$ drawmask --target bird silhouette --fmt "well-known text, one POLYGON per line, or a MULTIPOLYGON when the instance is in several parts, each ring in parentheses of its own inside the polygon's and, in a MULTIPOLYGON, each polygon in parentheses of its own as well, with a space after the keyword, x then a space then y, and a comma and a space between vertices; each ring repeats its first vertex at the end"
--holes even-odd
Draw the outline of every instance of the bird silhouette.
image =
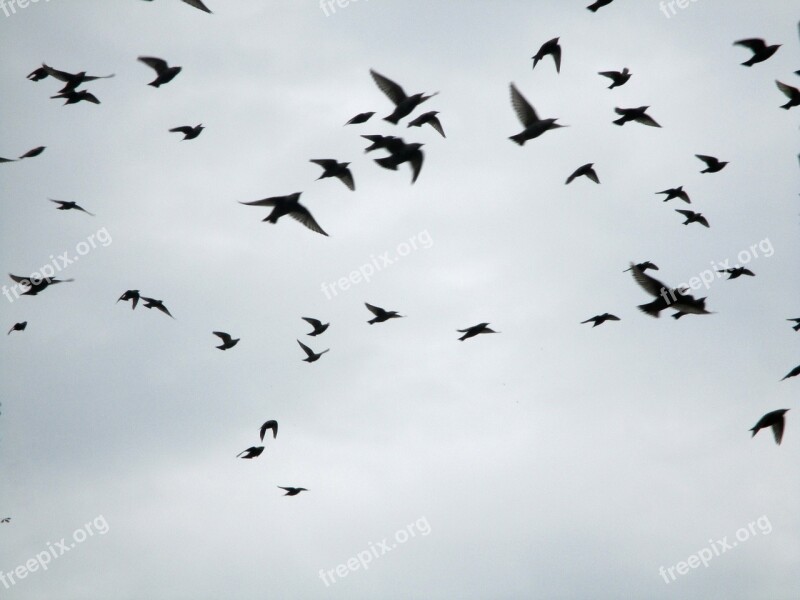
POLYGON ((201 133, 204 128, 202 124, 199 124, 195 126, 182 126, 169 129, 169 132, 178 132, 184 134, 183 140, 189 140, 197 138, 201 133))
POLYGON ((75 104, 84 101, 100 105, 100 100, 93 94, 86 90, 78 90, 76 91, 68 91, 49 97, 52 99, 66 99, 64 105, 75 104))
POLYGON ((157 88, 169 82, 177 76, 183 68, 179 66, 174 66, 170 67, 166 61, 160 58, 145 56, 141 56, 137 59, 156 71, 156 77, 149 85, 157 88))
POLYGON ((117 303, 120 301, 132 301, 132 310, 135 309, 138 302, 140 298, 139 290, 127 290, 121 295, 117 301, 117 303))
POLYGON ((678 188, 671 188, 655 193, 658 194, 667 194, 663 201, 666 202, 677 197, 687 203, 691 203, 691 201, 688 194, 683 190, 683 186, 679 186, 678 188))
POLYGON ((26 329, 27 325, 27 321, 23 321, 25 322, 18 322, 14 324, 8 332, 7 335, 10 335, 11 332, 16 331, 23 331, 26 329))
POLYGON ((39 294, 51 285, 66 282, 71 282, 75 279, 69 279, 61 280, 53 278, 32 277, 23 277, 10 274, 9 275, 11 279, 22 286, 28 288, 22 295, 29 295, 33 296, 39 294))
POLYGON ((593 163, 588 163, 581 166, 574 171, 566 180, 565 184, 570 184, 576 177, 584 176, 598 184, 600 183, 598 176, 596 172, 593 168, 593 163))
POLYGON ((590 5, 586 7, 589 10, 594 13, 601 8, 610 4, 614 1, 612 0, 597 0, 590 5))
POLYGON ((742 39, 733 43, 735 45, 742 46, 747 48, 752 51, 753 55, 746 61, 740 64, 749 67, 764 61, 770 58, 779 48, 781 44, 767 45, 763 39, 758 38, 742 39))
POLYGON ((239 338, 233 339, 231 335, 227 333, 218 331, 213 331, 212 333, 220 338, 223 344, 215 347, 223 351, 234 347, 240 340, 239 338))
POLYGON ((776 444, 780 445, 782 440, 785 424, 785 414, 790 409, 780 409, 768 413, 761 417, 754 427, 750 430, 753 438, 757 434, 759 430, 766 428, 771 428, 775 439, 776 444))
POLYGON ((737 267, 720 270, 716 271, 720 273, 725 273, 729 274, 729 280, 738 278, 743 275, 751 276, 755 276, 755 273, 748 269, 744 267, 737 267))
POLYGON ((375 306, 368 303, 365 303, 366 308, 375 316, 367 322, 370 324, 379 323, 395 318, 403 318, 403 316, 399 315, 397 311, 388 311, 380 307, 375 306))
POLYGON ((40 76, 41 73, 39 69, 29 74, 28 78, 34 81, 38 81, 48 76, 50 76, 67 84, 59 91, 63 93, 76 90, 83 83, 100 79, 113 78, 114 74, 103 76, 89 76, 84 70, 75 74, 55 69, 43 63, 41 69, 45 76, 40 76))
POLYGON ((281 216, 288 215, 309 229, 326 236, 328 235, 318 224, 306 207, 299 203, 299 199, 302 192, 283 196, 272 197, 250 202, 240 202, 240 204, 251 206, 268 206, 273 208, 272 212, 262 221, 276 224, 281 216))
POLYGON ((729 163, 726 161, 721 161, 713 156, 696 154, 695 156, 706 164, 706 168, 700 171, 703 173, 715 173, 720 171, 729 163))
POLYGON ((511 101, 518 118, 524 127, 523 131, 508 138, 521 146, 527 141, 538 137, 548 130, 567 126, 555 123, 559 119, 540 119, 535 110, 531 105, 522 95, 513 83, 510 84, 511 101))
POLYGON ((173 315, 169 311, 165 305, 164 305, 162 300, 158 300, 142 296, 140 297, 144 304, 144 307, 150 309, 155 308, 165 314, 174 319, 173 315))
POLYGON ((561 46, 559 44, 559 38, 557 37, 546 42, 542 45, 534 56, 532 56, 533 64, 532 68, 535 69, 538 62, 548 55, 552 56, 557 72, 560 73, 560 69, 562 52, 561 46))
POLYGON ((457 330, 458 333, 463 333, 464 335, 458 339, 461 341, 474 337, 480 334, 500 333, 488 327, 489 323, 484 322, 464 329, 457 330))
POLYGON ((593 322, 593 328, 598 326, 605 322, 610 320, 615 321, 620 321, 620 318, 612 314, 606 312, 601 315, 597 315, 580 323, 583 324, 593 322))
POLYGON ((7 518, 0 519, 0 523, 10 523, 11 519, 10 517, 5 517, 7 518))
POLYGON ((360 124, 367 122, 373 115, 374 117, 375 112, 363 112, 356 115, 346 122, 345 125, 349 125, 360 124))
POLYGON ((409 161, 412 171, 412 179, 411 184, 415 183, 421 171, 424 159, 424 154, 421 149, 424 144, 418 143, 406 143, 400 138, 395 138, 387 141, 386 149, 390 152, 389 156, 374 160, 379 165, 384 168, 395 171, 399 165, 409 161))
POLYGON ((793 107, 800 106, 800 89, 783 83, 777 80, 776 79, 776 84, 780 91, 784 93, 787 98, 789 99, 787 103, 781 106, 781 108, 788 110, 793 107))
POLYGON ((696 222, 699 223, 707 228, 711 227, 710 226, 706 218, 701 213, 689 210, 680 209, 676 209, 676 213, 677 212, 685 216, 686 220, 681 224, 686 225, 696 222))
POLYGON ((420 115, 408 123, 407 127, 420 127, 425 124, 431 125, 442 137, 446 137, 441 123, 437 117, 438 111, 429 111, 420 115))
POLYGON ((26 152, 18 158, 21 159, 30 158, 38 156, 43 153, 46 148, 45 146, 40 146, 30 150, 26 152))
POLYGON ((294 496, 298 494, 303 491, 309 491, 305 488, 289 487, 277 486, 281 489, 286 491, 287 493, 283 495, 286 496, 294 496))
POLYGON ((71 201, 64 201, 53 199, 47 198, 52 202, 58 204, 57 210, 78 210, 92 216, 96 216, 92 213, 91 213, 80 206, 75 202, 71 201))
POLYGON ((352 173, 348 167, 351 163, 347 162, 339 162, 333 159, 313 159, 309 162, 316 164, 324 169, 323 173, 317 179, 333 177, 337 178, 345 184, 351 191, 355 191, 355 185, 352 173))
POLYGON ((791 370, 790 372, 781 379, 781 381, 800 375, 800 365, 791 370))
POLYGON ((329 351, 329 349, 324 350, 318 353, 316 353, 309 347, 298 340, 296 340, 306 354, 308 356, 304 359, 301 359, 305 362, 311 363, 316 361, 325 353, 329 351))
POLYGON ((645 113, 650 106, 643 106, 635 108, 615 108, 615 113, 622 116, 612 122, 620 126, 621 126, 628 122, 633 121, 648 126, 660 128, 662 126, 645 113))
POLYGON ((269 420, 262 424, 260 431, 260 440, 263 442, 265 435, 267 430, 272 430, 274 440, 277 436, 278 428, 278 422, 275 420, 269 420))
POLYGON ((624 85, 630 78, 632 74, 626 66, 622 71, 608 71, 598 72, 599 75, 609 78, 612 82, 608 89, 612 89, 624 85))
POLYGON ((326 331, 330 324, 331 323, 327 323, 323 324, 320 320, 314 318, 302 317, 301 318, 310 324, 314 328, 312 332, 311 332, 306 335, 312 336, 316 336, 326 331))
POLYGON ((685 289, 679 289, 669 288, 658 280, 648 275, 636 265, 631 263, 630 268, 635 281, 648 293, 657 299, 650 303, 641 305, 636 308, 649 315, 658 318, 661 311, 667 308, 686 314, 711 314, 705 307, 705 298, 697 299, 687 294, 685 289))
POLYGON ((256 458, 262 454, 264 450, 264 446, 252 446, 238 454, 237 457, 241 457, 243 459, 252 459, 256 458))
POLYGON ((372 135, 363 135, 361 136, 372 143, 365 149, 365 153, 368 153, 374 150, 383 149, 388 149, 390 145, 397 146, 397 141, 401 139, 394 136, 372 135))
POLYGON ((401 119, 408 115, 420 104, 438 94, 438 92, 428 95, 424 95, 424 93, 419 93, 408 96, 400 85, 371 69, 370 72, 373 79, 378 87, 395 105, 395 110, 383 119, 393 124, 397 124, 401 119))

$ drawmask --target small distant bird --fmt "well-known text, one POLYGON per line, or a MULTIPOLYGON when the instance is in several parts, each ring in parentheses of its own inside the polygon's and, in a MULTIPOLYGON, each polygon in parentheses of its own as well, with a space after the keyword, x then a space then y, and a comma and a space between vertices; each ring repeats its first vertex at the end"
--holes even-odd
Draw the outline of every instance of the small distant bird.
POLYGON ((318 180, 323 178, 336 177, 346 185, 351 191, 355 191, 355 186, 352 173, 348 167, 351 163, 347 162, 339 162, 333 159, 312 159, 311 162, 323 168, 324 172, 318 177, 318 180))
POLYGON ((635 108, 615 108, 615 113, 622 116, 612 122, 620 126, 621 126, 630 121, 634 121, 644 125, 661 128, 661 126, 652 118, 645 113, 650 106, 642 106, 635 108))
POLYGON ((565 184, 569 184, 577 177, 584 176, 598 184, 600 183, 598 176, 596 172, 593 168, 593 163, 588 163, 583 165, 574 171, 566 180, 565 184))
MULTIPOLYGON (((209 10, 201 0, 181 0, 185 3, 191 6, 210 14, 213 14, 211 10, 209 10)), ((153 1, 151 0, 145 0, 148 1, 153 1)))
POLYGON ((768 413, 761 417, 761 418, 751 430, 753 438, 759 430, 770 427, 772 430, 776 443, 776 444, 780 445, 783 437, 785 422, 785 414, 789 409, 780 409, 768 413))
POLYGON ((558 73, 560 73, 560 69, 562 50, 559 44, 559 38, 557 37, 546 42, 542 45, 534 56, 532 56, 533 64, 532 68, 535 69, 538 62, 548 55, 551 55, 554 61, 558 73))
POLYGON ((19 322, 14 324, 8 332, 7 335, 10 335, 11 332, 16 331, 23 331, 25 330, 27 325, 27 321, 23 321, 25 322, 19 322))
POLYGON ((383 149, 387 149, 392 144, 396 144, 396 141, 400 139, 394 136, 372 135, 362 135, 362 137, 371 142, 371 145, 365 149, 365 153, 368 153, 374 150, 383 149))
POLYGON ((311 332, 306 335, 313 336, 317 336, 326 331, 330 324, 331 323, 327 323, 323 324, 320 320, 314 318, 302 317, 301 318, 310 324, 314 328, 312 332, 311 332))
POLYGON ((736 267, 734 268, 730 268, 716 271, 720 273, 725 273, 729 274, 729 280, 738 278, 743 275, 752 276, 756 275, 750 270, 744 267, 736 267))
POLYGON ((201 133, 204 128, 202 124, 199 124, 193 127, 191 126, 182 126, 173 128, 168 131, 171 132, 178 132, 184 134, 183 140, 189 140, 197 138, 201 133))
POLYGON ((388 311, 382 308, 366 303, 365 305, 370 312, 375 316, 367 322, 370 324, 381 323, 393 318, 402 318, 403 316, 399 315, 397 311, 388 311))
POLYGON ((76 91, 68 91, 49 97, 52 99, 59 99, 66 98, 64 105, 75 104, 84 101, 100 105, 101 101, 94 95, 86 90, 80 90, 76 91))
POLYGON ((34 81, 37 81, 46 77, 51 76, 67 84, 59 91, 62 93, 73 91, 85 82, 114 77, 114 74, 106 76, 88 76, 85 71, 73 74, 55 69, 43 63, 41 68, 29 74, 28 78, 34 81), (41 71, 45 72, 45 76, 39 76, 41 71))
POLYGON ((623 85, 629 80, 632 74, 626 66, 621 72, 617 71, 606 71, 597 73, 600 75, 611 79, 612 83, 607 89, 612 89, 623 85))
POLYGON ((319 359, 323 354, 329 351, 329 349, 324 350, 320 353, 316 353, 310 348, 298 340, 296 340, 308 357, 302 360, 305 362, 312 363, 319 359))
POLYGON ((144 303, 145 308, 152 309, 150 308, 155 308, 174 319, 174 318, 164 304, 162 300, 158 300, 142 296, 141 295, 141 299, 144 303))
POLYGON ((96 216, 88 211, 87 211, 75 202, 71 201, 64 201, 47 198, 52 202, 58 204, 57 210, 68 210, 72 209, 77 210, 84 212, 89 215, 96 216))
POLYGON ((683 189, 683 186, 679 186, 678 188, 671 188, 655 193, 660 194, 667 194, 663 201, 666 202, 677 197, 687 203, 691 203, 689 196, 683 189))
POLYGON ((252 459, 257 457, 261 455, 264 450, 264 446, 253 446, 243 451, 236 456, 244 459, 252 459))
POLYGON ((298 494, 302 491, 309 491, 305 488, 286 487, 278 486, 281 489, 286 491, 285 497, 286 496, 294 496, 298 494))
POLYGON ((5 517, 7 518, 0 519, 0 523, 10 523, 11 519, 10 517, 5 517))
POLYGON ((745 39, 734 42, 734 45, 744 46, 753 52, 752 57, 740 65, 751 67, 755 64, 765 61, 770 58, 779 48, 782 44, 768 45, 763 39, 755 38, 745 39))
POLYGON ((273 208, 270 214, 261 221, 276 224, 281 216, 288 215, 309 229, 326 236, 329 236, 319 225, 308 210, 298 202, 302 192, 284 196, 272 197, 251 202, 240 202, 240 204, 251 206, 268 206, 273 208))
POLYGON ((721 161, 713 156, 703 155, 696 154, 695 156, 706 164, 706 168, 700 171, 703 173, 715 173, 721 171, 728 164, 728 161, 721 161))
POLYGON ((260 438, 262 443, 267 430, 272 430, 274 440, 277 436, 278 428, 278 422, 275 420, 268 420, 261 426, 260 431, 260 438))
POLYGON ((377 159, 374 161, 384 168, 395 171, 399 165, 409 161, 412 171, 412 185, 416 181, 421 171, 424 159, 424 154, 421 149, 424 144, 418 143, 405 143, 400 137, 387 141, 386 149, 390 152, 389 156, 377 159))
POLYGON ((215 347, 223 351, 233 347, 241 340, 238 338, 234 340, 230 334, 224 332, 214 331, 212 333, 220 338, 223 344, 215 347))
POLYGON ((586 7, 589 10, 594 13, 601 8, 610 4, 614 1, 612 0, 596 0, 594 3, 586 7))
POLYGON ((793 368, 788 374, 781 379, 781 381, 790 378, 800 375, 800 366, 796 366, 798 367, 793 368))
POLYGON ((140 298, 139 290, 127 290, 121 295, 117 301, 117 303, 120 301, 132 301, 132 310, 135 308, 140 298))
POLYGON ((395 105, 394 112, 383 119, 393 124, 397 124, 401 119, 408 115, 420 104, 439 93, 437 92, 427 96, 422 93, 419 93, 408 96, 400 85, 371 69, 370 72, 374 81, 378 87, 395 105))
POLYGON ((786 96, 789 100, 786 104, 781 106, 781 108, 788 110, 793 107, 800 106, 800 89, 799 89, 776 80, 776 85, 786 96))
POLYGON ((522 147, 526 141, 536 138, 548 130, 567 126, 555 123, 559 119, 540 119, 535 110, 525 98, 521 94, 512 82, 510 88, 512 105, 516 113, 518 118, 524 127, 523 131, 509 138, 522 147))
POLYGON ((687 294, 685 289, 677 289, 669 288, 658 280, 648 275, 636 265, 631 263, 630 267, 635 281, 648 293, 657 299, 647 304, 639 305, 639 310, 651 316, 658 318, 662 310, 669 308, 684 314, 711 314, 705 307, 705 298, 696 299, 692 296, 687 294))
POLYGON ((796 323, 793 327, 793 331, 800 331, 800 318, 791 318, 786 320, 796 323))
POLYGON ((659 270, 658 266, 653 263, 649 261, 644 262, 635 264, 628 268, 623 271, 624 272, 631 271, 634 267, 638 269, 643 272, 649 269, 655 270, 659 270))
POLYGON ((373 115, 374 117, 375 112, 364 112, 356 115, 346 122, 345 125, 360 124, 367 122, 373 115))
POLYGON ((676 213, 677 212, 685 216, 686 220, 681 224, 687 225, 695 222, 699 223, 707 228, 711 227, 710 226, 706 218, 701 213, 688 210, 676 209, 676 213))
POLYGON ((481 323, 464 329, 457 330, 458 333, 463 333, 464 335, 458 339, 461 341, 465 340, 481 334, 500 333, 488 327, 489 323, 481 323))
POLYGON ((33 296, 43 291, 48 287, 55 284, 75 281, 72 278, 63 280, 52 278, 30 277, 21 277, 8 273, 11 279, 22 286, 28 288, 28 289, 21 294, 33 296))
POLYGON ((605 314, 595 316, 580 323, 583 324, 593 322, 593 328, 609 320, 616 321, 620 321, 620 318, 612 314, 608 313, 603 313, 605 314))
POLYGON ((166 61, 160 58, 144 56, 141 56, 137 59, 156 71, 157 77, 151 82, 148 85, 158 88, 162 85, 167 83, 174 79, 183 68, 179 66, 170 67, 166 61))
POLYGON ((31 158, 38 156, 43 153, 46 148, 45 146, 39 146, 28 151, 19 157, 19 159, 31 158))
POLYGON ((420 115, 408 123, 407 127, 419 127, 425 124, 430 124, 441 136, 447 138, 443 130, 441 123, 437 117, 438 111, 430 111, 420 115))

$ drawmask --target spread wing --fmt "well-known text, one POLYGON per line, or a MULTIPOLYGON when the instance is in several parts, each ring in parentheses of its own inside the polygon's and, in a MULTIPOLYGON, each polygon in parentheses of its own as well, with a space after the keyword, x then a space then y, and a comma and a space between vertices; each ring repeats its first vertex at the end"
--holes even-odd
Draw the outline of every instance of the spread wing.
POLYGON ((758 52, 764 50, 766 44, 764 40, 755 38, 751 38, 749 39, 745 39, 734 42, 734 45, 742 46, 747 48, 754 52, 758 52))
POLYGON ((212 13, 204 4, 201 0, 181 0, 185 3, 191 6, 210 14, 212 13))
POLYGON ((376 84, 383 93, 396 105, 405 100, 407 96, 402 87, 396 83, 382 75, 371 69, 370 72, 376 84))
POLYGON ((268 429, 271 429, 273 433, 273 438, 275 439, 277 435, 278 428, 278 424, 276 420, 268 420, 261 426, 260 431, 260 436, 262 443, 264 438, 265 434, 268 429))
POLYGON ((314 352, 307 346, 298 340, 297 341, 298 343, 308 357, 310 357, 314 356, 314 352))
POLYGON ((61 81, 66 82, 70 81, 74 76, 73 74, 55 69, 43 63, 42 68, 51 76, 61 81))
POLYGON ((647 274, 635 264, 631 263, 631 271, 635 280, 646 292, 655 297, 660 296, 663 290, 669 289, 663 283, 647 274))
POLYGON ((168 68, 168 64, 165 60, 155 57, 139 56, 138 60, 149 66, 155 70, 159 75, 168 68))
POLYGON ((289 214, 289 216, 296 220, 311 230, 326 236, 328 235, 319 225, 309 211, 304 207, 298 204, 289 214))
POLYGON ((519 119, 523 126, 527 127, 539 120, 535 110, 512 83, 510 86, 512 105, 519 119))

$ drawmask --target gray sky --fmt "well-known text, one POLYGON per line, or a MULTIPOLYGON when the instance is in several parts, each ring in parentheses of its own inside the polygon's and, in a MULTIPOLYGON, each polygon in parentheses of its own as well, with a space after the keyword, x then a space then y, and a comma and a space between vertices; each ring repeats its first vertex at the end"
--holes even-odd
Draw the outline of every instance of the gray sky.
POLYGON ((698 0, 665 16, 656 0, 618 0, 592 15, 582 2, 358 0, 327 14, 313 1, 207 0, 212 16, 174 0, 41 0, 0 19, 0 78, 4 85, 0 156, 13 158, 38 145, 48 146, 42 156, 0 166, 3 195, 0 247, 4 273, 29 274, 63 254, 78 257, 91 235, 96 244, 58 274, 76 281, 10 302, 0 295, 3 327, 27 319, 28 330, 3 337, 0 425, 0 519, 0 572, 9 573, 63 539, 74 548, 0 592, 12 599, 418 598, 783 599, 798 597, 800 415, 790 410, 782 446, 765 430, 751 440, 748 430, 766 411, 796 407, 799 379, 779 380, 800 361, 789 317, 799 317, 797 108, 786 112, 775 79, 800 87, 796 5, 787 1, 698 0), (757 277, 715 281, 698 291, 715 315, 652 319, 635 308, 649 298, 624 270, 630 261, 654 260, 658 279, 675 286, 723 263, 738 264, 743 251, 757 277), (438 110, 447 135, 385 123, 392 105, 370 79, 371 67, 413 92, 441 92, 415 112, 438 110), (375 165, 360 134, 392 134, 425 144, 425 164, 414 186, 406 164, 393 173, 375 165), (60 70, 117 76, 86 85, 103 103, 62 106, 54 79, 31 83, 24 78, 43 61, 60 70), (284 217, 276 226, 260 222, 269 211, 236 203, 297 192, 330 237, 321 236, 284 217), (568 125, 519 147, 506 138, 522 130, 508 99, 512 80, 540 114, 568 125), (751 55, 731 42, 752 36, 784 45, 772 58, 749 69, 738 65, 751 55), (357 192, 320 175, 314 157, 351 161, 357 192), (184 68, 175 80, 156 90, 140 55, 158 56, 184 68), (393 262, 335 296, 322 289, 383 255, 393 262), (614 107, 643 106, 664 128, 612 125, 614 107), (280 421, 279 436, 252 462, 234 456, 258 441, 258 427, 268 418, 280 421), (163 300, 175 317, 114 301, 131 287, 163 300), (559 35, 564 50, 560 76, 548 57, 532 71, 530 58, 543 42, 559 35), (408 316, 370 327, 364 301, 408 316), (456 330, 484 321, 502 333, 459 342, 456 330), (655 191, 683 184, 693 204, 663 203, 655 191), (730 161, 724 172, 701 175, 697 152, 730 161), (629 67, 634 76, 614 91, 598 72, 629 67), (701 211, 712 225, 683 227, 676 207, 701 211), (586 162, 594 162, 602 184, 565 178, 586 162), (74 200, 98 216, 56 211, 47 198, 74 200), (207 128, 198 139, 184 142, 168 128, 201 123, 207 128), (623 319, 594 329, 579 322, 608 310, 623 319), (327 333, 312 339, 302 315, 332 322, 327 333), (219 352, 214 329, 242 338, 234 350, 219 352), (295 338, 329 354, 307 365, 295 338), (703 552, 714 557, 680 575, 675 565, 703 552), (378 113, 365 125, 342 127, 362 110, 378 113), (278 486, 303 486, 310 491, 287 499, 278 486))

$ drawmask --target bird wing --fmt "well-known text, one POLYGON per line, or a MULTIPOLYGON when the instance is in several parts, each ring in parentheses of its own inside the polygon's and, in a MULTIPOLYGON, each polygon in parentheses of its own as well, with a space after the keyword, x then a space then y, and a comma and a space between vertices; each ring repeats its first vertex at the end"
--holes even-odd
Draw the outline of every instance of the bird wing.
POLYGON ((268 198, 250 202, 239 202, 240 204, 254 206, 272 206, 274 207, 277 203, 277 201, 283 199, 283 197, 271 197, 268 198))
POLYGON ((319 225, 309 211, 304 207, 298 204, 288 215, 311 230, 326 236, 328 235, 319 225))
POLYGON ((748 38, 750 39, 745 39, 734 42, 734 45, 737 45, 745 47, 755 52, 763 51, 766 46, 766 42, 762 39, 756 38, 748 38))
POLYGON ((692 218, 698 214, 693 211, 689 210, 676 209, 676 212, 678 212, 688 218, 692 218))
POLYGON ((442 137, 446 137, 442 127, 441 123, 436 115, 429 117, 428 122, 442 137))
POLYGON ((776 80, 776 84, 779 89, 790 99, 799 94, 800 94, 800 89, 793 87, 776 80))
POLYGON ((595 170, 591 167, 589 167, 585 173, 586 176, 594 182, 599 184, 599 178, 595 170))
POLYGON ((370 72, 376 84, 383 93, 396 105, 400 103, 408 97, 401 86, 391 80, 371 69, 370 72))
POLYGON ((352 173, 349 168, 337 176, 351 191, 355 191, 355 186, 354 179, 352 173))
POLYGON ((103 76, 86 76, 84 77, 84 81, 90 81, 107 78, 111 78, 115 77, 115 74, 109 74, 111 75, 103 76))
POLYGON ((604 72, 598 72, 599 75, 610 78, 610 79, 615 80, 622 73, 620 73, 616 71, 606 71, 604 72))
POLYGON ((86 213, 87 214, 88 214, 91 216, 95 216, 94 214, 86 210, 82 207, 78 205, 74 205, 76 209, 86 213))
POLYGON ((19 157, 20 159, 38 156, 38 155, 42 153, 46 147, 44 146, 39 146, 28 151, 19 157))
POLYGON ((174 318, 171 314, 167 308, 167 307, 162 304, 158 304, 154 306, 159 310, 172 318, 174 318))
POLYGON ((176 127, 169 130, 171 132, 178 132, 182 133, 187 134, 191 133, 193 130, 193 128, 189 126, 179 126, 181 127, 176 127))
POLYGON ((228 333, 216 331, 213 331, 212 334, 217 336, 226 344, 230 343, 232 340, 232 338, 228 333))
POLYGON ((561 47, 557 42, 554 48, 552 54, 555 64, 557 71, 560 75, 561 56, 562 52, 561 47))
POLYGON ((322 325, 320 320, 314 318, 300 317, 307 322, 315 328, 315 330, 319 328, 322 325))
POLYGON ((704 216, 699 216, 696 220, 707 228, 710 228, 709 222, 707 220, 704 216))
POLYGON ((307 346, 298 340, 296 340, 301 347, 309 358, 314 356, 315 353, 307 346))
POLYGON ((776 443, 780 445, 783 437, 785 422, 784 416, 781 416, 777 422, 772 425, 772 430, 776 443))
POLYGON ((704 162, 709 166, 716 163, 717 161, 716 157, 706 155, 702 155, 696 154, 695 156, 699 159, 704 162))
POLYGON ((333 159, 313 159, 308 162, 316 164, 327 170, 328 169, 336 167, 339 162, 333 159))
POLYGON ((74 76, 73 74, 55 69, 43 63, 42 68, 51 76, 61 81, 66 82, 70 81, 74 76))
POLYGON ((687 193, 686 192, 681 190, 675 195, 682 200, 687 203, 691 203, 690 199, 687 193))
POLYGON ((61 206, 68 204, 67 202, 53 199, 48 198, 48 200, 61 206))
POLYGON ((409 159, 412 167, 413 176, 412 177, 412 184, 416 181, 420 173, 423 164, 424 156, 422 151, 418 149, 412 155, 409 159))
POLYGON ((82 98, 85 100, 99 105, 101 103, 99 99, 94 95, 88 91, 84 91, 82 98))
POLYGON ((386 311, 383 309, 365 302, 365 305, 369 311, 373 313, 375 316, 379 316, 384 315, 386 311))
POLYGON ((661 127, 659 123, 654 120, 653 118, 646 114, 642 114, 642 115, 636 118, 635 121, 641 124, 653 127, 661 127))
POLYGON ((663 290, 669 289, 660 281, 648 275, 635 264, 631 263, 631 268, 632 274, 636 282, 648 293, 655 297, 659 297, 663 290))
POLYGON ((510 85, 511 99, 512 105, 519 119, 523 126, 527 127, 540 120, 535 110, 527 100, 522 95, 513 83, 510 85))
POLYGON ((276 420, 268 420, 261 426, 260 431, 260 436, 262 443, 267 429, 271 429, 273 432, 273 438, 275 439, 277 435, 278 428, 278 424, 276 420))
POLYGON ((141 56, 137 59, 155 70, 159 75, 168 68, 168 64, 165 60, 155 57, 141 56))
POLYGON ((30 277, 24 277, 16 276, 12 274, 9 273, 10 278, 14 281, 18 283, 24 283, 24 285, 30 285, 30 277))
POLYGON ((608 320, 620 321, 621 319, 618 317, 612 314, 607 314, 605 318, 608 320))
POLYGON ((212 11, 209 10, 201 0, 181 0, 185 3, 191 6, 201 10, 212 15, 212 11))

